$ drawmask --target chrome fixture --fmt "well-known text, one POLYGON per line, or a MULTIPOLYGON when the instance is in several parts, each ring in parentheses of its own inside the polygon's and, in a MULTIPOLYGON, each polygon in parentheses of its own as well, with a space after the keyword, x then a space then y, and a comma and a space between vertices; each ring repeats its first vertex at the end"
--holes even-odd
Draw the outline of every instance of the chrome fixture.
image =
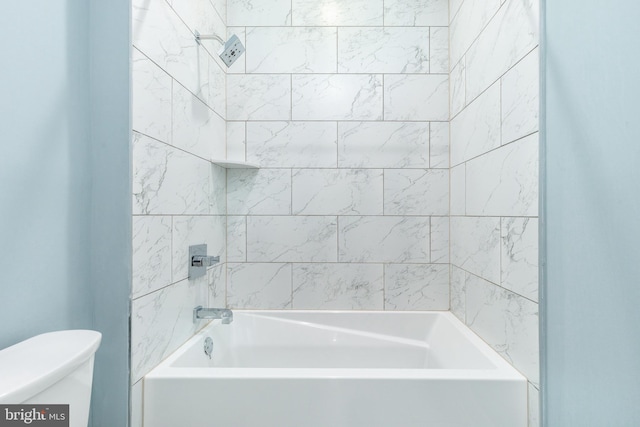
POLYGON ((210 359, 212 358, 213 346, 214 346, 213 341, 211 337, 206 337, 204 343, 204 352, 209 358, 210 359))
POLYGON ((189 246, 189 255, 188 262, 189 268, 188 275, 189 279, 194 279, 202 276, 206 274, 206 268, 220 261, 220 256, 207 256, 207 244, 196 245, 189 246))
POLYGON ((216 34, 206 35, 201 35, 196 29, 195 34, 195 40, 200 45, 202 40, 215 40, 222 44, 222 48, 217 53, 221 60, 222 60, 228 68, 246 51, 240 40, 234 33, 227 41, 224 40, 216 34))
POLYGON ((230 309, 214 308, 203 308, 202 306, 198 306, 193 309, 193 321, 195 324, 198 320, 205 319, 221 319, 221 324, 230 324, 233 320, 233 313, 230 309))

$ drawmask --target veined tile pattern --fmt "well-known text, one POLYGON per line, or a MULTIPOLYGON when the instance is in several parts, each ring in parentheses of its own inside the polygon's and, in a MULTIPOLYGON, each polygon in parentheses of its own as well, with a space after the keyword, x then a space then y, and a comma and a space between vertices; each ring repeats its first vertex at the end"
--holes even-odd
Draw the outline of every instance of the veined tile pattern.
POLYGON ((386 264, 385 269, 385 309, 390 310, 449 310, 449 264, 386 264))
POLYGON ((384 4, 385 10, 385 25, 406 26, 448 26, 449 22, 448 17, 448 7, 449 5, 447 0, 385 0, 384 4))
POLYGON ((247 221, 247 262, 337 262, 337 249, 336 245, 337 233, 337 221, 335 216, 248 216, 247 221))
POLYGON ((227 183, 228 199, 227 212, 231 215, 247 215, 252 214, 273 215, 282 214, 287 215, 291 213, 291 171, 287 169, 229 169, 227 173, 227 183))
POLYGON ((337 164, 336 153, 337 142, 335 122, 254 122, 247 122, 247 161, 258 163, 262 167, 305 168, 335 168, 337 164))
POLYGON ((372 310, 383 310, 383 268, 382 264, 330 263, 332 264, 293 264, 293 309, 372 310))
POLYGON ((348 216, 339 218, 339 262, 365 262, 426 263, 430 262, 429 238, 430 230, 429 217, 382 216, 348 216))
POLYGON ((356 27, 354 28, 339 28, 338 33, 338 72, 346 73, 429 73, 429 27, 423 27, 412 28, 402 27, 387 28, 381 27, 356 27))
POLYGON ((383 0, 352 0, 348 1, 336 0, 293 0, 292 25, 299 26, 383 26, 383 0))
POLYGON ((228 267, 227 300, 229 308, 266 309, 284 309, 291 308, 292 282, 291 264, 285 263, 244 263, 240 264, 230 263, 228 267))
POLYGON ((274 292, 274 299, 244 296, 238 276, 228 273, 228 302, 234 306, 306 308, 385 309, 384 292, 386 280, 394 280, 394 297, 385 303, 387 307, 448 309, 447 272, 438 270, 449 263, 449 175, 448 0, 293 0, 289 2, 258 0, 231 0, 228 5, 228 33, 236 33, 247 46, 247 52, 227 73, 227 154, 260 165, 260 171, 227 170, 227 215, 228 261, 259 272, 271 265, 292 265, 293 283, 265 286, 264 293, 274 292), (403 283, 396 275, 383 275, 383 263, 412 266, 403 283), (292 286, 293 300, 282 297, 287 286, 292 286))
POLYGON ((206 276, 193 280, 187 280, 188 250, 189 244, 208 243, 210 255, 221 255, 222 264, 226 259, 226 171, 208 162, 212 156, 225 158, 226 76, 210 44, 196 45, 192 33, 196 28, 203 33, 225 34, 226 2, 220 0, 160 1, 135 0, 132 5, 133 37, 133 215, 133 275, 131 334, 132 362, 131 380, 137 393, 140 389, 140 379, 160 361, 191 337, 206 322, 192 323, 192 309, 198 305, 226 306, 226 265, 217 265, 209 269, 206 276))
POLYGON ((295 27, 284 27, 272 28, 259 27, 246 29, 246 44, 249 48, 246 52, 246 73, 328 73, 336 71, 336 49, 337 37, 336 28, 295 27))
POLYGON ((339 122, 338 127, 338 167, 357 168, 371 167, 376 168, 429 168, 429 135, 427 123, 404 122, 339 122))
POLYGON ((451 267, 451 310, 529 379, 529 425, 539 427, 537 388, 538 380, 538 238, 538 79, 538 0, 451 0, 450 35, 451 61, 451 195, 451 267))
POLYGON ((292 178, 293 190, 293 214, 298 215, 382 215, 383 209, 383 170, 369 169, 294 169, 292 178))
POLYGON ((354 75, 338 74, 313 74, 309 75, 292 75, 292 115, 294 120, 382 120, 382 76, 375 74, 354 75))
POLYGON ((291 0, 228 0, 227 24, 230 26, 286 26, 291 24, 291 0))
POLYGON ((385 75, 384 100, 384 120, 448 121, 448 102, 449 94, 448 75, 415 75, 405 74, 397 75, 385 75))

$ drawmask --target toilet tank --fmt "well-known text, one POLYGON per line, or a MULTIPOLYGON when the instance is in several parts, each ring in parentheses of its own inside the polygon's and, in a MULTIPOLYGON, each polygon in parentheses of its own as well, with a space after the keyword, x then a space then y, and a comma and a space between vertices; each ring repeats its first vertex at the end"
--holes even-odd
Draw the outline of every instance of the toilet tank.
POLYGON ((94 356, 102 338, 99 332, 88 330, 67 330, 41 334, 0 351, 0 404, 69 404, 69 419, 71 427, 87 427, 93 374, 94 356))

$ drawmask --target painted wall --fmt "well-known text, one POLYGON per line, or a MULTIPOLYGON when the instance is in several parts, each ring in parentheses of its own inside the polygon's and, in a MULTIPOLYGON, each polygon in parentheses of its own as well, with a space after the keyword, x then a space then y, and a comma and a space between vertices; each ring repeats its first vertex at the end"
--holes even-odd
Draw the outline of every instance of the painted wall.
POLYGON ((91 327, 91 295, 89 262, 77 262, 85 259, 90 249, 90 192, 91 186, 89 127, 89 81, 87 4, 82 1, 42 1, 14 2, 4 9, 0 17, 0 47, 4 55, 0 99, 2 146, 0 158, 0 262, 2 271, 0 307, 0 347, 8 346, 37 334, 53 330, 91 327))
POLYGON ((538 426, 539 359, 538 354, 538 88, 539 76, 538 21, 538 0, 452 0, 450 29, 451 73, 451 310, 507 360, 529 379, 530 426, 538 426))
POLYGON ((126 425, 128 416, 128 301, 130 274, 128 255, 130 201, 122 191, 129 186, 129 54, 129 13, 128 2, 110 3, 108 14, 95 2, 69 0, 14 2, 4 7, 0 19, 0 47, 4 57, 0 87, 2 154, 0 158, 0 265, 3 275, 0 286, 0 349, 38 334, 55 330, 79 328, 95 329, 103 333, 103 340, 96 357, 92 403, 93 426, 126 425), (101 56, 91 56, 92 49, 99 49, 101 56))
POLYGON ((543 176, 546 204, 543 218, 546 223, 544 253, 546 260, 543 299, 543 403, 544 425, 550 427, 640 426, 640 331, 640 285, 640 252, 636 243, 640 232, 640 173, 638 168, 640 123, 637 99, 640 87, 635 71, 638 67, 637 51, 638 45, 637 18, 640 14, 639 3, 628 0, 605 6, 577 1, 546 2, 546 28, 543 73, 546 86, 543 90, 543 109, 546 125, 543 158, 547 175, 543 176))
POLYGON ((246 46, 246 54, 230 68, 227 78, 228 157, 260 164, 260 170, 227 170, 228 255, 226 303, 233 308, 282 309, 336 309, 447 310, 449 306, 448 235, 448 1, 436 0, 418 2, 370 0, 348 1, 314 1, 232 0, 228 2, 228 32, 237 34, 246 46))
POLYGON ((226 5, 224 1, 211 2, 204 0, 185 2, 158 0, 133 0, 133 41, 132 63, 133 71, 133 214, 132 337, 132 426, 141 426, 142 377, 159 362, 194 334, 205 322, 193 325, 191 312, 195 306, 224 306, 224 299, 218 300, 215 288, 224 278, 226 255, 226 170, 209 163, 212 157, 225 158, 225 67, 212 53, 218 50, 217 42, 207 41, 198 47, 193 32, 225 34, 226 5), (210 269, 204 277, 188 281, 188 245, 207 242, 210 255, 221 255, 221 264, 210 269))

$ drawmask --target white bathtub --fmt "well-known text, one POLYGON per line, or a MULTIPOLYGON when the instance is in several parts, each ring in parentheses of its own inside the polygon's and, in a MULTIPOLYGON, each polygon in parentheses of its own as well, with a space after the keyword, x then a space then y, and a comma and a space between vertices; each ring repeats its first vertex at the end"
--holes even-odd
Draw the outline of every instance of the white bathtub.
POLYGON ((144 427, 155 427, 407 427, 527 427, 527 384, 525 379, 488 346, 448 312, 330 312, 308 311, 236 311, 233 323, 226 326, 214 321, 147 375, 144 380, 144 427), (203 344, 207 336, 213 338, 214 348, 211 361, 204 353, 203 344))

